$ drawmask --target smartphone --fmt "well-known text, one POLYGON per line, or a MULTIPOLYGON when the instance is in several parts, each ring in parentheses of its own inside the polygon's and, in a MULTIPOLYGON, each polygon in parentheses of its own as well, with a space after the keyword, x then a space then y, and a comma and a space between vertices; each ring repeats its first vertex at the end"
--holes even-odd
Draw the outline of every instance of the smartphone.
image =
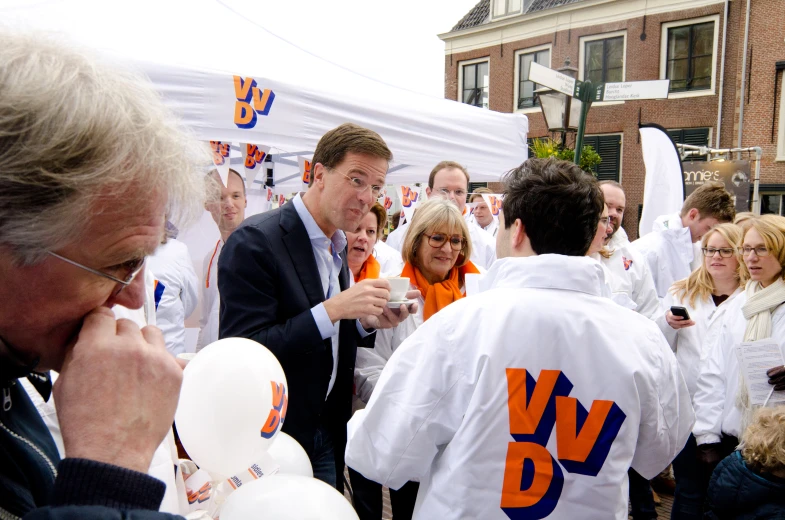
POLYGON ((684 320, 689 320, 690 318, 689 314, 685 307, 679 306, 671 306, 670 310, 671 312, 674 316, 678 316, 684 318, 684 320))

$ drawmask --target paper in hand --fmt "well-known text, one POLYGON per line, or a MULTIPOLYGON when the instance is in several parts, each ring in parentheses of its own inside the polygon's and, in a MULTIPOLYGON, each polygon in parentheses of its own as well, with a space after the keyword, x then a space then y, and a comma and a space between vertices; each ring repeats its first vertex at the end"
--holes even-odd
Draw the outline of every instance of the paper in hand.
POLYGON ((744 377, 751 405, 772 407, 785 404, 785 391, 773 391, 773 386, 768 383, 767 369, 784 364, 781 350, 776 340, 769 338, 752 342, 740 344, 737 348, 737 354, 739 359, 740 369, 744 377))

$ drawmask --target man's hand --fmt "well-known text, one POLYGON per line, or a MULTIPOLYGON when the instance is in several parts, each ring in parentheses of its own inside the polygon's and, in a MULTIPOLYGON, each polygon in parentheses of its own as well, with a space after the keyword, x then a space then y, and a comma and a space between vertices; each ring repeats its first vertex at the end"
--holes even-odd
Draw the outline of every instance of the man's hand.
POLYGON ((85 319, 76 343, 66 354, 63 367, 53 389, 66 453, 68 457, 89 459, 147 473, 153 454, 172 425, 182 379, 182 369, 171 355, 166 351, 162 334, 158 328, 149 326, 141 330, 130 320, 117 320, 110 309, 102 307, 90 313, 85 319))
POLYGON ((324 302, 324 307, 330 319, 334 323, 343 319, 360 319, 369 316, 378 316, 382 314, 390 297, 390 285, 386 279, 364 279, 353 286, 324 302))
POLYGON ((778 366, 772 368, 767 371, 767 375, 769 378, 768 382, 770 385, 774 385, 774 390, 779 391, 785 390, 785 366, 778 366))
MULTIPOLYGON (((360 319, 360 323, 366 330, 371 329, 378 329, 393 328, 405 320, 412 314, 416 314, 418 310, 418 302, 407 305, 402 304, 397 308, 385 307, 382 314, 377 316, 369 316, 360 319)), ((406 292, 406 299, 409 300, 420 298, 420 293, 417 289, 406 292)))
POLYGON ((671 311, 666 311, 666 320, 669 326, 674 329, 677 330, 695 325, 695 323, 692 319, 688 320, 680 316, 674 316, 671 311))

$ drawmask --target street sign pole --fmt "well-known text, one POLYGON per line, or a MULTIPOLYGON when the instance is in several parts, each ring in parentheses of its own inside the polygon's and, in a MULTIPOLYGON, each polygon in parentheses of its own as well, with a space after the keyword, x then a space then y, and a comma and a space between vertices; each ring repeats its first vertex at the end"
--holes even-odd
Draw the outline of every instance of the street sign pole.
MULTIPOLYGON (((593 101, 595 86, 588 80, 583 82, 577 82, 573 96, 582 102, 577 131, 576 136, 576 141, 574 155, 574 163, 580 166, 580 161, 582 153, 584 134, 585 134, 586 122, 589 110, 593 101)), ((597 87, 598 91, 602 89, 602 84, 597 87)))

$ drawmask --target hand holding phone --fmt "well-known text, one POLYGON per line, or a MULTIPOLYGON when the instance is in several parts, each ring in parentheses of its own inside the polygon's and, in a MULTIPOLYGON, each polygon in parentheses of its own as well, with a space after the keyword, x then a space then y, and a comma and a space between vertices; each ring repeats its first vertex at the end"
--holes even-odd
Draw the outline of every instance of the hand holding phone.
POLYGON ((690 318, 689 314, 686 308, 681 306, 671 306, 670 312, 666 313, 666 321, 670 327, 676 330, 692 326, 695 324, 690 318))

